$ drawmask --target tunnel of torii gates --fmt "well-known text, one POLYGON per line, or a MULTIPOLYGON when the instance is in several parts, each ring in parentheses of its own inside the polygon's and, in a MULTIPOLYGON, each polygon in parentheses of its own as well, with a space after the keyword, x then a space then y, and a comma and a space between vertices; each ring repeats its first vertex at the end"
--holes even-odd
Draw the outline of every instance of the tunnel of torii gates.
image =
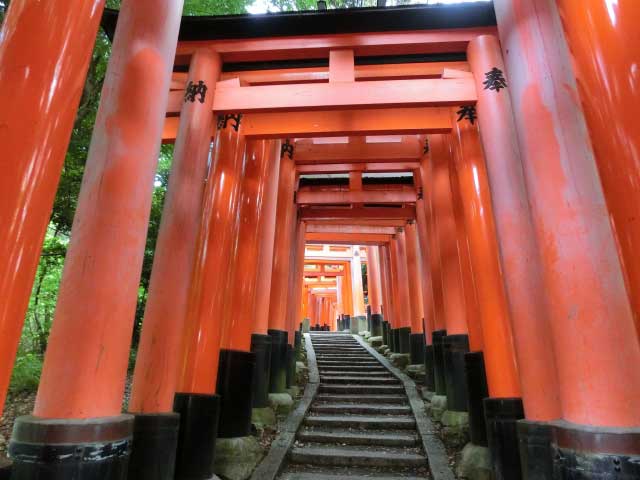
POLYGON ((101 22, 114 42, 82 185, 34 414, 17 420, 11 441, 12 478, 209 479, 215 439, 248 435, 252 407, 264 406, 267 393, 286 389, 302 321, 334 330, 369 328, 358 267, 368 262, 370 329, 396 351, 409 351, 425 358, 427 387, 447 397, 448 409, 470 412, 472 442, 489 447, 498 479, 534 479, 640 478, 640 346, 637 327, 640 296, 639 152, 640 144, 638 56, 640 1, 496 0, 492 3, 182 19, 180 0, 123 0, 121 13, 103 12, 103 0, 38 1, 12 0, 0 37, 0 291, 1 393, 7 389, 37 263, 98 26, 101 22), (122 414, 122 399, 160 139, 176 145, 154 262, 128 412, 122 414))

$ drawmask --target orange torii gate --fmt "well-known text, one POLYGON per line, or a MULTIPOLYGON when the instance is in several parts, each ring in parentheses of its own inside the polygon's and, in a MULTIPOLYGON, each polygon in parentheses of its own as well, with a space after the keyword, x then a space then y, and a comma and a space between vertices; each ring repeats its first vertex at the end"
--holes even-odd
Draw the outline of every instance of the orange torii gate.
MULTIPOLYGON (((215 440, 248 435, 252 408, 264 404, 268 392, 282 392, 291 382, 302 302, 305 241, 370 242, 378 251, 381 313, 392 323, 396 351, 406 348, 406 333, 425 332, 427 387, 446 397, 449 410, 469 410, 473 444, 489 447, 497 479, 589 477, 611 474, 639 478, 640 395, 638 321, 637 223, 638 134, 631 107, 638 102, 637 62, 629 52, 637 39, 638 3, 595 0, 579 7, 569 0, 493 0, 495 5, 431 6, 232 18, 180 18, 181 1, 123 0, 120 14, 108 12, 103 22, 114 44, 89 154, 34 414, 18 419, 10 445, 15 479, 68 476, 73 478, 210 479, 215 440), (175 142, 174 162, 156 253, 128 414, 121 407, 159 141, 175 142), (349 190, 310 191, 300 184, 305 174, 350 173, 349 190), (412 173, 412 187, 377 191, 366 186, 365 172, 412 173), (396 228, 395 234, 339 231, 345 227, 396 228), (400 142, 368 143, 365 136, 402 135, 400 142), (348 136, 348 143, 317 143, 314 138, 348 136), (312 231, 317 225, 338 230, 312 231), (212 163, 206 164, 213 139, 212 163)), ((76 2, 62 13, 41 2, 12 0, 0 37, 0 138, 3 172, 0 178, 0 243, 7 253, 0 257, 2 356, 1 395, 6 393, 35 270, 104 0, 76 2), (24 50, 38 38, 39 48, 24 50)))

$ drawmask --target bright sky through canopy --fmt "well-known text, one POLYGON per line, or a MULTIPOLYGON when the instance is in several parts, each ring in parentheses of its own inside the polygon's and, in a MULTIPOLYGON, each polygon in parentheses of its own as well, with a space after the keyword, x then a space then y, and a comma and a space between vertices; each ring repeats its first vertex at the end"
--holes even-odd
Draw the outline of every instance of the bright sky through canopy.
MULTIPOLYGON (((265 13, 269 10, 273 12, 279 10, 273 7, 268 0, 255 0, 254 3, 247 7, 247 12, 254 14, 260 14, 265 13)), ((459 3, 482 2, 487 2, 491 0, 411 0, 409 4, 454 4, 459 3)), ((396 1, 394 0, 387 0, 387 6, 396 6, 396 1)))

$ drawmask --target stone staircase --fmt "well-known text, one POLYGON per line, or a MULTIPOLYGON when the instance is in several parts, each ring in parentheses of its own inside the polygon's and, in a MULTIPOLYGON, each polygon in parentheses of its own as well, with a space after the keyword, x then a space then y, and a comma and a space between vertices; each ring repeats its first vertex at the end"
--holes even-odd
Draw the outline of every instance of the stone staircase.
POLYGON ((297 435, 295 444, 289 453, 288 462, 279 478, 283 480, 337 480, 347 478, 357 480, 372 479, 383 480, 430 479, 427 461, 403 385, 380 363, 350 335, 318 332, 310 335, 315 352, 320 378, 319 391, 297 435))

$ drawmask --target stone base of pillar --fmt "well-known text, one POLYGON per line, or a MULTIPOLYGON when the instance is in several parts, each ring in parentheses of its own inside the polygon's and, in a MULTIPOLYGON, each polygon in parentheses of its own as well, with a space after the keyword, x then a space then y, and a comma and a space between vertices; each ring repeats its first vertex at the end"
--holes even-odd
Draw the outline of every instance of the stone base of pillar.
POLYGON ((410 327, 401 327, 397 329, 398 333, 398 343, 399 353, 406 354, 410 354, 411 350, 411 332, 410 327))
POLYGON ((203 480, 210 479, 213 474, 213 464, 220 412, 220 397, 216 395, 207 395, 183 393, 176 393, 174 400, 174 411, 180 415, 180 424, 176 457, 175 480, 203 480))
POLYGON ((286 389, 288 389, 295 385, 295 366, 296 360, 295 349, 293 345, 288 344, 286 354, 286 389))
POLYGON ((12 480, 30 480, 35 479, 62 480, 75 478, 84 479, 127 480, 134 419, 133 415, 119 415, 121 416, 90 419, 46 419, 29 416, 19 417, 15 422, 9 450, 13 463, 11 476, 12 480))
POLYGON ((368 331, 368 329, 367 316, 359 316, 358 317, 354 317, 356 318, 356 322, 354 322, 356 327, 357 331, 353 332, 352 328, 352 333, 360 334, 358 333, 362 332, 368 331))
POLYGON ((264 454, 261 446, 256 438, 252 436, 219 439, 217 443, 217 452, 214 464, 214 472, 222 478, 227 479, 248 479, 253 471, 261 460, 264 454))
POLYGON ((288 331, 276 330, 269 329, 268 334, 272 339, 271 354, 270 376, 269 387, 269 393, 284 393, 286 390, 286 368, 288 337, 288 331))
POLYGON ((434 352, 433 345, 425 345, 425 388, 431 392, 435 392, 435 383, 434 360, 434 352))
POLYGON ((245 437, 251 434, 251 421, 253 402, 253 392, 255 365, 255 354, 249 352, 221 349, 220 355, 217 385, 217 392, 221 398, 221 410, 218 434, 218 438, 230 438, 245 437))
POLYGON ((548 422, 538 422, 526 420, 519 420, 517 426, 522 476, 523 480, 545 480, 553 478, 553 462, 551 448, 553 433, 552 425, 548 422))
POLYGON ((371 317, 371 329, 370 327, 371 336, 375 337, 383 335, 383 318, 381 314, 372 314, 371 317))
POLYGON ((424 333, 414 333, 410 335, 410 344, 411 364, 424 364, 425 354, 425 338, 424 333))
POLYGON ((456 473, 459 477, 471 480, 493 480, 494 476, 490 452, 486 446, 479 446, 469 442, 463 449, 456 473))
POLYGON ((260 334, 252 334, 251 339, 251 351, 255 356, 255 366, 253 382, 253 409, 259 409, 264 408, 268 406, 268 400, 271 360, 272 336, 260 334))
POLYGON ((521 472, 520 456, 518 448, 517 422, 524 418, 524 411, 522 402, 520 398, 488 398, 483 401, 487 428, 488 443, 494 467, 496 480, 518 480, 522 479, 521 472))
POLYGON ((446 330, 437 330, 432 333, 432 338, 434 365, 435 391, 437 395, 446 396, 446 383, 445 378, 444 355, 444 338, 447 334, 446 330))
POLYGON ((133 441, 128 472, 128 477, 143 480, 174 480, 175 464, 178 439, 178 431, 180 419, 179 415, 175 413, 160 413, 158 414, 134 414, 133 441))
POLYGON ((310 329, 310 319, 305 317, 302 323, 302 332, 305 333, 309 333, 310 329))
POLYGON ((553 439, 551 453, 553 460, 553 480, 580 480, 603 479, 628 480, 640 478, 640 428, 621 428, 595 427, 573 424, 563 421, 554 421, 553 426, 553 439))
POLYGON ((464 355, 464 366, 468 397, 468 405, 471 442, 475 445, 484 447, 488 446, 486 425, 483 402, 485 398, 489 397, 485 366, 483 352, 469 352, 464 355))
POLYGON ((469 352, 469 344, 468 335, 448 335, 443 339, 444 351, 443 349, 445 376, 445 382, 449 408, 455 411, 468 411, 468 395, 465 371, 465 354, 469 352))

